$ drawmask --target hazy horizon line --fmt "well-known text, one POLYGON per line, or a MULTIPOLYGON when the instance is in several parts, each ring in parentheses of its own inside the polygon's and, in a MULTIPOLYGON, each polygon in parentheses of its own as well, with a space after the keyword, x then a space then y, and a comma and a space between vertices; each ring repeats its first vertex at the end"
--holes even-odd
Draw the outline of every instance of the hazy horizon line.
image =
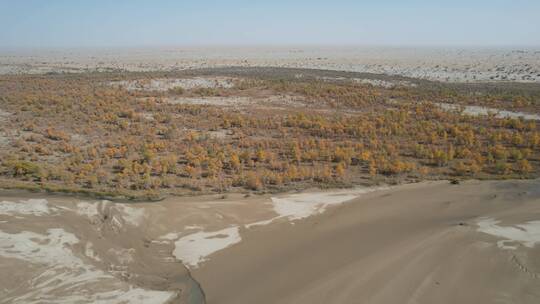
POLYGON ((61 45, 39 46, 24 45, 16 46, 4 46, 0 45, 0 50, 78 50, 91 49, 95 50, 104 49, 162 49, 217 48, 293 48, 389 48, 540 48, 540 44, 446 44, 431 44, 427 43, 407 44, 371 44, 349 43, 299 43, 297 44, 283 43, 196 43, 190 44, 149 44, 113 45, 61 45))

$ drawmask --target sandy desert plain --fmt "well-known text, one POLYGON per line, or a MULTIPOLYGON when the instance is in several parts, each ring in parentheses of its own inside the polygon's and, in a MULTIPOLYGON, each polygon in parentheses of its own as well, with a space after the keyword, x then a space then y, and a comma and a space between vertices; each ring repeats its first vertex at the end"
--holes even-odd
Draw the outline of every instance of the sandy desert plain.
POLYGON ((201 48, 66 50, 0 50, 0 303, 534 303, 540 303, 540 48, 397 48, 263 47, 259 48, 201 48))

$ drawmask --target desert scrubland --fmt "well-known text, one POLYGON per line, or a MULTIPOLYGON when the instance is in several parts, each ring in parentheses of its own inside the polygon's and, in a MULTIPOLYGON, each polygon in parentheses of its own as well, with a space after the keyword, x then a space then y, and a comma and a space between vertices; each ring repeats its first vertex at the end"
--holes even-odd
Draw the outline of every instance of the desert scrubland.
POLYGON ((257 191, 261 192, 314 187, 340 187, 360 184, 395 183, 431 179, 469 179, 531 178, 538 176, 540 144, 538 99, 540 92, 537 84, 521 84, 511 88, 506 84, 467 84, 453 85, 376 75, 306 70, 265 68, 226 68, 172 73, 33 75, 4 76, 1 83, 2 117, 1 184, 12 187, 94 194, 101 197, 154 198, 197 193, 257 191))

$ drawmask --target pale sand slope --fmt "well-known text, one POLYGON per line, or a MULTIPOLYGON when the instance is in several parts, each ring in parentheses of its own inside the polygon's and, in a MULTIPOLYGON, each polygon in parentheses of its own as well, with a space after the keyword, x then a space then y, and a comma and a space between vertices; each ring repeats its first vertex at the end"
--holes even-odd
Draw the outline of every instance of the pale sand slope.
POLYGON ((291 223, 281 222, 242 231, 242 241, 217 253, 192 273, 204 289, 208 303, 398 303, 540 303, 540 184, 540 180, 532 181, 471 181, 457 186, 444 182, 403 186, 367 194, 351 202, 328 209, 326 213, 291 223))

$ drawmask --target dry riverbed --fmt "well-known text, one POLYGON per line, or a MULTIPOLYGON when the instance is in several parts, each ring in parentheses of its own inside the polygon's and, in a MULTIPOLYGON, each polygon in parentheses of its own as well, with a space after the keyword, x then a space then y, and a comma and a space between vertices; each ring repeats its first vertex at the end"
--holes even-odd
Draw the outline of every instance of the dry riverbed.
POLYGON ((205 196, 190 198, 168 198, 161 202, 129 204, 43 194, 3 191, 0 195, 0 270, 4 275, 0 276, 0 303, 40 303, 46 301, 57 303, 301 303, 349 303, 360 300, 376 303, 392 303, 405 299, 418 303, 475 303, 482 302, 537 303, 540 298, 540 230, 539 180, 492 182, 469 181, 461 185, 452 185, 444 181, 389 187, 358 188, 327 191, 317 190, 276 195, 248 196, 230 193, 227 197, 205 196))

